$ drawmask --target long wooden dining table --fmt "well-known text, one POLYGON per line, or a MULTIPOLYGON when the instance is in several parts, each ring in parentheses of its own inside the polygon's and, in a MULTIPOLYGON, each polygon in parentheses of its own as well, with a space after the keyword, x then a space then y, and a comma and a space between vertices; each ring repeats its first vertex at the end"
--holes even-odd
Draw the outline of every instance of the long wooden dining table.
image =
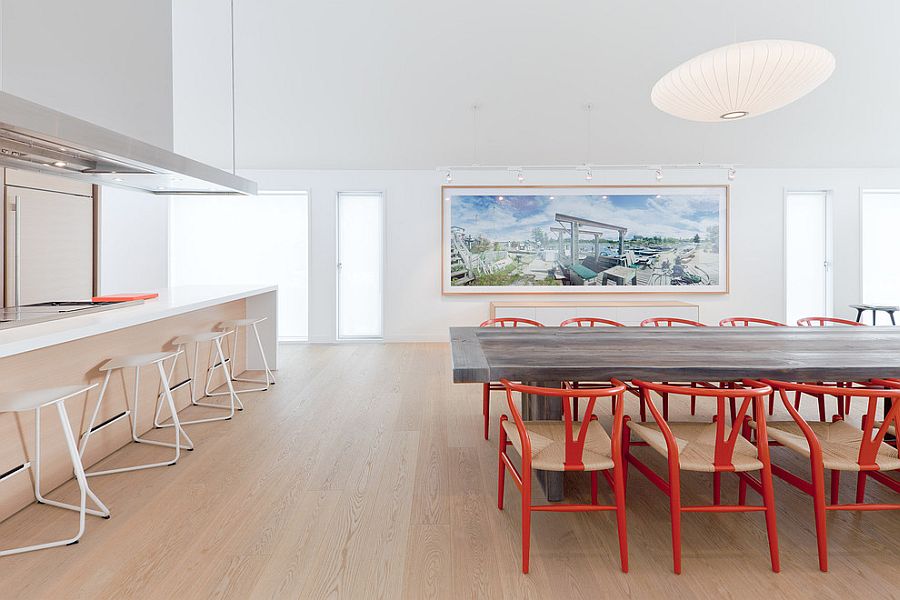
MULTIPOLYGON (((900 378, 900 327, 680 327, 650 328, 631 327, 501 328, 454 327, 450 329, 453 379, 455 383, 495 383, 502 378, 537 386, 558 388, 566 381, 608 381, 614 377, 624 381, 639 379, 648 381, 711 382, 735 381, 747 378, 793 381, 863 381, 875 378, 900 378)), ((537 396, 525 396, 522 402, 523 419, 562 419, 560 401, 537 396)), ((537 477, 550 501, 559 501, 564 497, 563 473, 538 472, 537 477)))

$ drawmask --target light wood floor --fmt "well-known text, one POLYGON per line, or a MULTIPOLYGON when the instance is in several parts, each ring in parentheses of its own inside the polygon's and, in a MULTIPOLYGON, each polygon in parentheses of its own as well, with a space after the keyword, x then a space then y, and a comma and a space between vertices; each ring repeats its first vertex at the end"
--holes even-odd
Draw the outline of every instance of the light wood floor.
MULTIPOLYGON (((817 569, 811 502, 801 493, 779 482, 776 489, 783 570, 779 575, 770 571, 763 519, 760 514, 688 515, 684 518, 684 574, 672 575, 666 498, 632 469, 629 496, 630 574, 619 571, 615 523, 612 514, 536 514, 533 519, 531 575, 520 574, 520 527, 518 494, 508 479, 506 511, 496 510, 496 417, 500 415, 501 397, 494 398, 491 442, 481 439, 480 387, 450 384, 447 344, 368 344, 333 346, 284 346, 278 384, 270 392, 245 395, 246 410, 231 421, 189 427, 198 448, 173 467, 93 479, 92 487, 114 512, 111 520, 89 518, 87 534, 76 546, 0 559, 0 598, 455 598, 900 598, 900 513, 829 514, 831 572, 823 575, 817 569)), ((1 547, 61 537, 75 527, 75 513, 33 505, 0 524, 1 547)), ((687 501, 709 501, 710 477, 690 476, 683 481, 687 501)), ((106 461, 110 466, 140 460, 164 450, 132 444, 106 461)), ((804 473, 803 463, 778 448, 775 459, 804 473)), ((586 475, 567 479, 574 495, 584 496, 586 475)), ((890 499, 889 492, 870 482, 868 500, 890 499)), ((635 449, 658 469, 663 465, 648 449, 635 449)), ((74 498, 72 483, 55 492, 55 497, 74 498)), ((843 493, 851 499, 853 478, 845 477, 843 493)), ((727 499, 734 498, 735 486, 728 482, 727 499)))

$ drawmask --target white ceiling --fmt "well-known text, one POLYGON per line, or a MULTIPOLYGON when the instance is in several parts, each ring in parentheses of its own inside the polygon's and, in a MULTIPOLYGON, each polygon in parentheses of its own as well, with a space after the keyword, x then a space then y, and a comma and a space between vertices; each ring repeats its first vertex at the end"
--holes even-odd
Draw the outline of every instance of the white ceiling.
POLYGON ((900 9, 895 1, 793 0, 631 0, 627 2, 604 0, 459 0, 440 2, 410 0, 248 1, 237 2, 237 162, 243 168, 429 168, 470 163, 513 165, 596 163, 606 164, 733 163, 750 166, 900 166, 900 111, 900 9), (834 53, 838 64, 832 78, 808 96, 784 109, 741 122, 707 124, 682 121, 658 111, 649 101, 650 87, 669 69, 699 53, 734 41, 786 37, 823 45, 834 53), (587 103, 594 105, 588 157, 587 103), (472 120, 472 105, 478 104, 477 152, 472 120))

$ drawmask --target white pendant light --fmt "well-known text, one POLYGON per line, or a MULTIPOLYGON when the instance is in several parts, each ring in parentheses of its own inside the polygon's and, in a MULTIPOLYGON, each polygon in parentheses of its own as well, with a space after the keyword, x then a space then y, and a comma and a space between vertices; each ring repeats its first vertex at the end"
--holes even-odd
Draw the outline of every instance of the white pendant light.
POLYGON ((657 108, 674 116, 693 121, 714 122, 752 117, 780 108, 804 96, 829 78, 835 67, 835 58, 829 51, 819 46, 803 42, 784 40, 760 40, 733 44, 704 53, 675 68, 659 80, 652 89, 651 100, 657 108))

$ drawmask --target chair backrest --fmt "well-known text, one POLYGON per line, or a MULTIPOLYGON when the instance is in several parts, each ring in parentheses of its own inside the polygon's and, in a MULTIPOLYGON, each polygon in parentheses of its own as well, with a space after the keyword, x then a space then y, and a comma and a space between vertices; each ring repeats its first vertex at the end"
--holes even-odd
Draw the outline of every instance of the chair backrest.
POLYGON ((756 414, 753 418, 757 422, 760 458, 768 456, 767 436, 765 424, 765 403, 761 399, 772 393, 772 388, 767 384, 751 380, 740 382, 726 383, 727 387, 716 387, 709 384, 696 384, 697 387, 686 385, 662 384, 633 380, 632 384, 638 387, 641 397, 646 404, 665 439, 669 456, 673 457, 672 464, 678 464, 679 447, 676 440, 664 418, 654 403, 650 392, 655 392, 664 398, 673 393, 688 396, 716 398, 716 413, 714 418, 716 426, 714 457, 714 465, 717 471, 725 471, 734 470, 733 457, 737 439, 742 433, 742 428, 753 399, 759 400, 756 404, 756 414), (743 400, 737 407, 733 424, 726 410, 726 400, 743 400))
POLYGON ((495 318, 487 320, 481 323, 479 327, 517 327, 521 325, 536 327, 544 327, 544 325, 534 320, 516 317, 507 317, 503 318, 495 318))
POLYGON ((817 437, 810 426, 794 407, 787 394, 792 391, 798 394, 806 394, 819 397, 833 396, 842 402, 849 398, 868 398, 868 405, 861 424, 862 432, 857 462, 862 468, 877 469, 876 458, 892 423, 900 430, 900 381, 888 380, 873 380, 867 383, 865 387, 852 384, 840 386, 817 385, 785 382, 774 380, 763 380, 778 393, 788 411, 807 439, 811 456, 818 461, 822 461, 822 451, 817 437), (876 428, 876 409, 879 398, 892 399, 892 406, 881 425, 876 428))
POLYGON ((804 318, 798 319, 797 324, 799 326, 806 326, 813 327, 818 326, 823 327, 829 325, 865 326, 865 324, 854 321, 839 318, 829 317, 808 317, 804 318))
POLYGON ((500 379, 507 392, 508 406, 513 418, 522 443, 522 453, 523 467, 530 468, 531 454, 531 441, 512 393, 531 394, 552 398, 559 398, 562 404, 565 427, 565 471, 584 471, 583 455, 589 422, 598 418, 594 414, 595 405, 598 398, 614 397, 613 429, 611 437, 613 460, 620 464, 621 457, 621 441, 624 424, 624 407, 623 396, 626 386, 620 381, 613 379, 609 388, 573 389, 569 386, 561 388, 545 388, 512 383, 505 379, 500 379), (584 421, 576 422, 571 402, 573 398, 588 398, 584 421), (575 429, 575 423, 579 423, 577 433, 575 429))
POLYGON ((669 317, 656 317, 643 320, 640 324, 641 327, 648 327, 652 326, 659 327, 671 327, 675 325, 681 325, 699 327, 705 327, 705 324, 695 321, 681 318, 669 317))
POLYGON ((782 327, 787 326, 783 323, 766 319, 750 317, 733 317, 722 319, 719 323, 720 326, 729 326, 736 327, 743 326, 760 325, 782 327))
POLYGON ((591 317, 576 317, 574 318, 566 319, 560 323, 560 327, 574 326, 581 327, 611 326, 616 327, 624 327, 625 325, 616 321, 607 319, 591 317))

